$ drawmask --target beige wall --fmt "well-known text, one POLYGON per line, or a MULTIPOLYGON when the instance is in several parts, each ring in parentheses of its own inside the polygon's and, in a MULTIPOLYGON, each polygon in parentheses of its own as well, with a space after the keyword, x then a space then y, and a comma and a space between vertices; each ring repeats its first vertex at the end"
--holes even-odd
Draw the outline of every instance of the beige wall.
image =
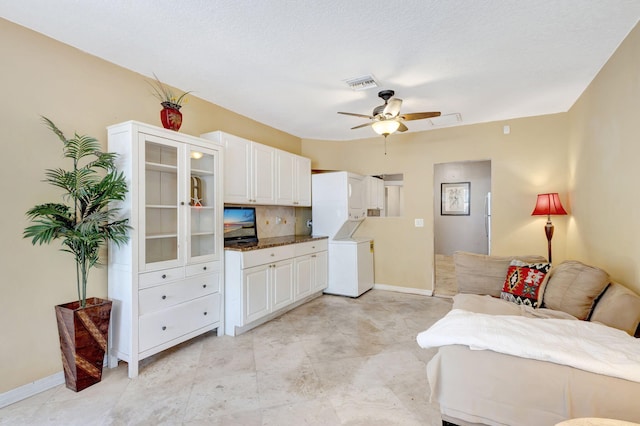
POLYGON ((568 249, 572 256, 603 268, 615 279, 640 292, 640 165, 640 63, 640 29, 637 25, 570 111, 569 176, 570 202, 572 213, 569 224, 568 249))
MULTIPOLYGON (((3 206, 0 224, 0 259, 2 272, 0 306, 1 347, 0 356, 0 393, 48 376, 62 370, 53 305, 76 300, 74 269, 71 255, 58 251, 59 245, 33 247, 29 240, 22 240, 22 231, 27 224, 24 212, 40 202, 59 201, 58 192, 43 183, 44 169, 69 166, 61 160, 61 142, 40 123, 40 114, 49 117, 70 137, 74 131, 96 137, 106 146, 106 126, 131 119, 159 125, 159 103, 152 95, 144 77, 0 19, 0 55, 2 62, 0 69, 3 99, 0 105, 0 127, 2 131, 2 161, 0 191, 3 206)), ((183 110, 184 122, 180 132, 195 135, 219 129, 299 154, 301 147, 300 139, 260 124, 192 96, 183 110)), ((89 285, 89 296, 106 296, 106 268, 93 272, 89 285)), ((197 92, 197 88, 184 88, 197 92)))
MULTIPOLYGON (((313 169, 340 169, 362 174, 404 173, 405 216, 400 218, 368 218, 358 230, 357 235, 374 237, 375 243, 375 283, 432 291, 434 251, 433 223, 434 219, 434 164, 470 160, 491 160, 493 209, 492 213, 493 235, 492 250, 493 254, 532 253, 546 256, 546 241, 543 228, 547 218, 529 216, 535 204, 537 192, 559 192, 562 199, 566 199, 566 168, 567 114, 558 114, 503 122, 464 126, 417 133, 395 134, 389 137, 385 157, 382 137, 338 142, 330 141, 302 140, 303 155, 312 158, 313 169), (424 218, 425 228, 414 228, 415 218, 424 218), (510 125, 511 134, 503 134, 503 125, 510 125)), ((566 217, 555 218, 554 263, 565 259, 565 239, 566 217)))

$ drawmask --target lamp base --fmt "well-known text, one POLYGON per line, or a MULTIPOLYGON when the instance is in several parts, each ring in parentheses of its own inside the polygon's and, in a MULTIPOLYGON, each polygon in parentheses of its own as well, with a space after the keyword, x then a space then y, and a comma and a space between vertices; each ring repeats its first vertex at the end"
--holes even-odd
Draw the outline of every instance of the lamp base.
POLYGON ((551 242, 554 231, 554 227, 549 218, 545 226, 545 233, 548 243, 548 259, 549 263, 552 263, 552 255, 551 242))

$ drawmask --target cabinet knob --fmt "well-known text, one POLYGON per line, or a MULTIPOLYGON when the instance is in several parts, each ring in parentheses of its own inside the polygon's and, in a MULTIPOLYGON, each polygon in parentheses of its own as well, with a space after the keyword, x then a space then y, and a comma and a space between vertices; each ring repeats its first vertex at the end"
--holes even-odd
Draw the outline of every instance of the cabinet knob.
POLYGON ((162 330, 165 331, 167 327, 166 326, 162 326, 162 330))
POLYGON ((205 288, 208 286, 205 284, 204 283, 202 287, 205 288))
POLYGON ((164 274, 160 277, 163 279, 166 279, 167 275, 166 277, 166 274, 164 274))
POLYGON ((204 266, 203 269, 204 270, 206 271, 207 270, 207 266, 204 266))
POLYGON ((182 202, 179 204, 184 205, 185 205, 185 202, 182 202))
POLYGON ((161 299, 162 298, 164 300, 168 297, 166 295, 162 295, 161 299))
POLYGON ((271 257, 275 257, 275 254, 273 253, 270 254, 271 257))
POLYGON ((207 311, 205 311, 204 313, 205 317, 207 315, 207 311))

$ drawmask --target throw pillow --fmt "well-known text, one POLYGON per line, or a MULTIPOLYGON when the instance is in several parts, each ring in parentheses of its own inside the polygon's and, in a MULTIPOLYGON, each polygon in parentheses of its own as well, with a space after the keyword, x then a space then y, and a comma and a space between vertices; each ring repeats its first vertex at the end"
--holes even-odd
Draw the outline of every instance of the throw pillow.
POLYGON ((631 290, 618 283, 612 282, 597 302, 590 319, 592 321, 601 323, 611 327, 623 330, 633 336, 637 329, 640 322, 640 296, 631 290))
POLYGON ((519 260, 513 260, 508 268, 501 294, 501 298, 515 303, 530 306, 534 308, 538 307, 538 300, 541 293, 541 289, 546 280, 550 267, 550 263, 526 263, 519 260))
POLYGON ((566 312, 582 320, 587 319, 597 298, 609 284, 609 276, 604 270, 575 261, 567 260, 554 267, 550 274, 543 296, 543 307, 566 312))
POLYGON ((544 257, 535 255, 509 256, 505 256, 485 255, 460 251, 456 251, 453 255, 455 267, 455 273, 459 293, 490 295, 497 298, 500 297, 506 273, 511 261, 517 259, 529 263, 547 262, 544 257))

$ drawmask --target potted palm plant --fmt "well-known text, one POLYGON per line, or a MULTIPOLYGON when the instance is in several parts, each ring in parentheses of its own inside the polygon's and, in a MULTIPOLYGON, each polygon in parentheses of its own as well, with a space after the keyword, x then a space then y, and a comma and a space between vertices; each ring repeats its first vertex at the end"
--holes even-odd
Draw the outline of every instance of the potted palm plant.
POLYGON ((115 166, 116 153, 101 152, 99 142, 93 137, 75 134, 73 138, 67 139, 54 123, 46 117, 42 117, 45 124, 63 142, 63 156, 73 162, 69 171, 61 168, 46 170, 45 181, 62 190, 62 202, 39 204, 25 213, 32 224, 24 229, 24 238, 30 238, 33 245, 47 244, 60 239, 62 246, 61 250, 72 254, 75 259, 78 300, 55 306, 66 386, 77 392, 100 381, 104 356, 107 347, 108 331, 111 309, 111 301, 94 297, 87 299, 87 282, 90 269, 99 265, 101 251, 109 240, 119 246, 128 240, 128 219, 117 219, 118 211, 111 203, 124 200, 127 190, 125 177, 115 166))

